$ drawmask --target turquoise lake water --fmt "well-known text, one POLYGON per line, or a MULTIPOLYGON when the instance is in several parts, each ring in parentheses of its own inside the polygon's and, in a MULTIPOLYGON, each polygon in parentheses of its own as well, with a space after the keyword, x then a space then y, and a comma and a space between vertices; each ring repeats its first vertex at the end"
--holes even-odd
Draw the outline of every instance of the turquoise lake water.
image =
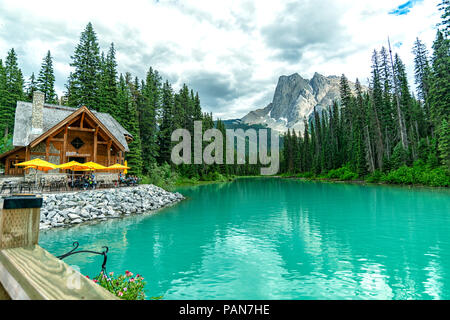
MULTIPOLYGON (((109 246, 107 270, 122 274, 126 269, 143 275, 147 282, 147 295, 152 296, 164 295, 164 299, 450 299, 450 190, 438 189, 354 185, 350 184, 310 182, 272 178, 239 179, 233 183, 213 184, 178 189, 189 199, 151 215, 134 216, 66 229, 41 232, 40 245, 55 255, 70 251, 73 241, 79 241, 81 249, 101 251, 101 246, 109 246)), ((99 256, 80 254, 64 259, 68 264, 79 266, 81 272, 90 276, 98 274, 103 259, 99 256)))

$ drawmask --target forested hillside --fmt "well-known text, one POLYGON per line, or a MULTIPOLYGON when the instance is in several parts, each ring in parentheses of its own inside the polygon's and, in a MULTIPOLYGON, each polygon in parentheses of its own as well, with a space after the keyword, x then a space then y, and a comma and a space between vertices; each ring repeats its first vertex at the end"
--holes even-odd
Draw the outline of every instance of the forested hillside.
MULTIPOLYGON (((199 95, 185 85, 176 93, 168 81, 163 79, 157 70, 150 67, 144 80, 129 73, 118 74, 115 48, 112 42, 106 54, 100 49, 98 38, 90 22, 82 33, 71 59, 72 72, 67 80, 64 96, 58 98, 54 89, 55 80, 52 56, 50 50, 43 59, 37 78, 33 72, 26 82, 19 67, 17 54, 13 47, 8 53, 4 62, 0 59, 0 130, 1 134, 0 153, 12 148, 12 135, 14 127, 14 116, 17 101, 31 101, 34 90, 39 90, 45 93, 47 103, 55 104, 60 103, 74 107, 86 106, 97 111, 109 113, 133 135, 134 139, 129 145, 130 151, 125 155, 131 169, 130 173, 154 179, 168 179, 176 173, 187 178, 210 180, 225 179, 218 172, 225 174, 248 174, 250 166, 231 166, 182 165, 175 168, 171 164, 170 157, 172 145, 171 134, 177 128, 187 128, 193 136, 194 121, 202 120, 204 131, 215 126, 212 115, 202 112, 199 95)), ((225 128, 219 119, 215 125, 224 132, 225 128)))

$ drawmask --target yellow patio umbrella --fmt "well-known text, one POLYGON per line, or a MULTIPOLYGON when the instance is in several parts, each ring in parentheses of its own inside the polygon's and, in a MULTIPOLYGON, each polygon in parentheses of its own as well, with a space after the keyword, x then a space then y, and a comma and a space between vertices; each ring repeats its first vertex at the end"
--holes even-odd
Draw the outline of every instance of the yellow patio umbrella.
POLYGON ((106 168, 105 170, 125 170, 130 169, 130 167, 123 165, 119 164, 115 164, 113 165, 112 165, 106 168))
POLYGON ((89 169, 94 170, 103 170, 107 168, 107 167, 104 166, 94 162, 88 162, 83 164, 89 167, 89 169))
POLYGON ((57 166, 58 169, 68 170, 72 170, 72 185, 73 187, 74 175, 74 171, 82 171, 89 168, 90 167, 85 164, 83 164, 76 161, 69 161, 71 162, 64 163, 57 166))
MULTIPOLYGON (((127 169, 125 169, 124 172, 125 176, 127 173, 127 169)), ((125 160, 124 165, 127 166, 127 160, 125 160)))
POLYGON ((41 159, 37 158, 38 159, 34 159, 20 163, 15 164, 15 166, 22 166, 28 169, 32 168, 37 170, 44 171, 52 170, 57 168, 57 166, 51 163, 41 159))
POLYGON ((69 161, 71 162, 61 164, 56 166, 59 169, 77 171, 79 171, 90 168, 85 164, 83 164, 76 161, 69 161))
POLYGON ((24 169, 31 169, 31 168, 36 170, 35 175, 35 185, 37 182, 37 170, 44 171, 52 170, 57 168, 57 166, 51 163, 41 159, 37 158, 38 159, 34 159, 20 163, 15 164, 15 166, 22 166, 26 168, 24 169))

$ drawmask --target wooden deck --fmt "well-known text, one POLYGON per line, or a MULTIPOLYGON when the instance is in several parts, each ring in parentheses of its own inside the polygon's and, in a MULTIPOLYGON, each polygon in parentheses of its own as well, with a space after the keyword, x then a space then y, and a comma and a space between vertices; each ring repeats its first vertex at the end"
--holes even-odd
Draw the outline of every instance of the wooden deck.
POLYGON ((14 199, 0 199, 0 300, 12 299, 17 300, 120 300, 116 296, 87 278, 70 266, 45 250, 38 245, 40 212, 41 200, 24 197, 14 197, 14 199))

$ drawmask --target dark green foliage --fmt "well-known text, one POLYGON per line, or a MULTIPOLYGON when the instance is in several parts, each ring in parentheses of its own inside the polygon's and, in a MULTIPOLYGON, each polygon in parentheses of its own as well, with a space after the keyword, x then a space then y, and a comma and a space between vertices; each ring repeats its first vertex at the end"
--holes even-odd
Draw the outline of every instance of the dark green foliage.
POLYGON ((180 176, 173 170, 169 164, 165 163, 160 166, 153 164, 149 167, 148 173, 141 181, 142 184, 153 184, 167 190, 173 190, 180 176))
POLYGON ((17 57, 15 50, 11 49, 8 53, 4 66, 0 66, 0 135, 8 136, 8 134, 13 132, 15 108, 18 100, 23 100, 24 96, 23 88, 24 82, 21 70, 19 69, 17 57))
POLYGON ((154 70, 150 67, 149 71, 148 71, 145 83, 142 84, 141 94, 142 98, 138 106, 139 118, 139 123, 142 147, 143 169, 143 174, 148 174, 150 165, 156 163, 156 160, 159 155, 158 137, 157 114, 161 107, 162 97, 161 78, 158 72, 154 70))
POLYGON ((113 115, 116 115, 116 119, 120 117, 120 112, 118 106, 117 95, 118 95, 117 72, 117 64, 115 58, 115 50, 114 45, 112 42, 106 58, 101 59, 101 66, 99 88, 99 103, 98 110, 102 112, 109 113, 113 115))
POLYGON ((442 1, 438 6, 439 10, 442 12, 441 19, 442 17, 442 21, 440 24, 444 32, 447 37, 450 35, 450 0, 442 0, 442 1))
POLYGON ((415 82, 417 86, 418 98, 423 102, 425 109, 426 116, 429 117, 430 116, 429 103, 428 99, 429 97, 429 93, 431 70, 428 58, 428 53, 424 43, 423 43, 417 37, 413 49, 413 53, 415 56, 414 60, 415 68, 415 82))
POLYGON ((131 167, 130 173, 138 175, 142 173, 143 162, 142 161, 142 149, 138 117, 139 89, 136 85, 136 82, 132 81, 130 73, 126 73, 124 80, 126 86, 122 88, 123 92, 121 92, 122 96, 121 104, 122 102, 124 104, 120 107, 126 112, 124 112, 127 116, 121 123, 128 132, 133 136, 133 140, 128 143, 130 151, 126 153, 127 164, 131 167))
POLYGON ((68 91, 68 102, 70 106, 78 107, 84 105, 95 110, 100 108, 100 101, 99 88, 101 65, 100 50, 96 34, 90 21, 81 35, 80 41, 76 48, 70 65, 75 68, 75 71, 70 75, 67 87, 68 91))
POLYGON ((433 45, 432 68, 430 83, 429 99, 430 105, 431 119, 434 125, 435 129, 438 129, 442 119, 448 119, 450 114, 450 40, 444 37, 443 33, 438 31, 436 39, 433 45))
POLYGON ((173 112, 174 104, 174 100, 173 91, 171 86, 167 80, 164 84, 162 89, 161 108, 161 115, 160 128, 158 138, 159 153, 158 160, 159 163, 170 163, 170 159, 172 143, 171 140, 171 135, 174 129, 174 116, 173 112))
POLYGON ((57 104, 57 96, 54 87, 55 78, 53 68, 53 64, 51 54, 48 50, 47 54, 43 60, 37 81, 37 89, 45 94, 45 102, 53 104, 57 104))
POLYGON ((438 148, 441 160, 445 168, 446 167, 448 171, 449 169, 450 171, 450 125, 446 119, 443 119, 440 128, 438 144, 438 148))
POLYGON ((438 187, 446 187, 450 186, 450 176, 448 172, 442 168, 438 167, 433 169, 428 166, 424 165, 422 161, 417 161, 413 167, 402 166, 396 170, 391 170, 388 174, 380 176, 380 181, 383 182, 395 184, 415 184, 428 185, 438 187))
POLYGON ((7 102, 8 92, 6 88, 6 74, 4 66, 2 61, 0 58, 0 137, 8 136, 5 130, 7 127, 8 117, 7 112, 10 111, 7 105, 7 102))
POLYGON ((36 78, 33 71, 28 82, 26 92, 26 100, 30 102, 32 101, 34 91, 38 90, 37 85, 36 78))
POLYGON ((327 179, 335 179, 345 181, 350 180, 354 180, 358 178, 358 174, 352 171, 350 167, 349 166, 345 166, 338 169, 333 169, 328 172, 326 176, 327 179))

